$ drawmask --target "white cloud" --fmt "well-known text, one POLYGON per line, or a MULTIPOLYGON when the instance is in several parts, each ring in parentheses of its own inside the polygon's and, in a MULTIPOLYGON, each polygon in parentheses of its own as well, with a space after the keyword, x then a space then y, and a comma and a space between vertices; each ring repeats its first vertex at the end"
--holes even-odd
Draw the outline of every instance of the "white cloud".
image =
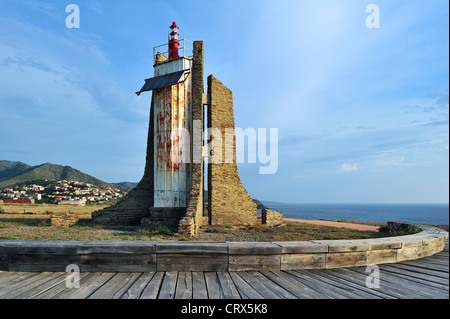
POLYGON ((358 168, 356 163, 352 164, 344 163, 341 165, 341 169, 346 172, 358 171, 358 168))

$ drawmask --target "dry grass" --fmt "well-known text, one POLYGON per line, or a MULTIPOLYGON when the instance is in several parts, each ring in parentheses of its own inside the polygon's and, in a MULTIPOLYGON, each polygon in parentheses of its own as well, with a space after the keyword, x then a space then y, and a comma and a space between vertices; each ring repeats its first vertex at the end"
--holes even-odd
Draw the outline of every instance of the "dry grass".
POLYGON ((171 234, 164 229, 153 231, 148 230, 137 227, 123 227, 109 228, 92 225, 91 212, 107 207, 108 206, 74 206, 52 205, 6 205, 4 204, 0 206, 0 239, 33 240, 78 240, 82 241, 103 240, 174 240, 178 238, 175 235, 171 234), (50 218, 52 214, 63 214, 69 212, 76 213, 80 219, 77 225, 69 227, 58 227, 50 226, 50 218))
POLYGON ((89 216, 94 211, 108 207, 107 205, 89 205, 85 206, 69 205, 54 205, 32 204, 0 204, 0 214, 18 214, 39 215, 62 214, 70 212, 73 212, 80 216, 89 216))
POLYGON ((386 236, 377 232, 356 230, 345 228, 314 225, 310 224, 295 222, 287 222, 279 226, 256 225, 247 227, 207 226, 203 226, 200 231, 199 240, 232 241, 298 241, 317 240, 340 239, 354 239, 377 238, 386 236))
MULTIPOLYGON (((143 240, 150 241, 183 240, 164 227, 153 231, 136 226, 108 227, 92 225, 91 213, 96 210, 104 208, 106 206, 87 206, 83 207, 75 206, 41 205, 4 205, 0 206, 0 239, 33 240, 79 240, 83 241, 102 240, 143 240), (77 214, 80 218, 78 224, 70 227, 58 227, 50 226, 50 214, 63 214, 70 211, 77 214)), ((278 226, 256 225, 247 227, 225 226, 204 226, 200 229, 198 240, 205 241, 296 241, 342 239, 358 239, 386 237, 385 233, 355 230, 344 228, 314 225, 296 222, 288 222, 278 226)))

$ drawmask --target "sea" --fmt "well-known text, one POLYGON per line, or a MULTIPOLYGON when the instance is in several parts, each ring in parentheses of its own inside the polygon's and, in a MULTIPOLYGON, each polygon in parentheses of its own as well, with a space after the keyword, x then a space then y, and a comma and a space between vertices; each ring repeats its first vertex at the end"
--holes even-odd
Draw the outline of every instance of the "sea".
POLYGON ((405 222, 413 224, 449 225, 449 204, 292 204, 264 201, 260 201, 269 209, 282 212, 284 217, 288 217, 302 219, 316 219, 339 220, 370 222, 386 222, 390 221, 405 222))

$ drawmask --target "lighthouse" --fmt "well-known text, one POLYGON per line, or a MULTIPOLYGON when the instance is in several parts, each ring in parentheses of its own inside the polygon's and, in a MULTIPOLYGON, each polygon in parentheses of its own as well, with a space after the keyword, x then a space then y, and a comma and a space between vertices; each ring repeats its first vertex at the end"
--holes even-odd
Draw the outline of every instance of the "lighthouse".
POLYGON ((191 187, 190 146, 190 135, 185 132, 191 132, 192 112, 192 104, 191 100, 192 90, 191 76, 192 68, 192 58, 179 54, 178 26, 174 21, 170 28, 170 38, 168 42, 168 49, 167 56, 159 52, 154 51, 154 77, 145 80, 145 84, 137 94, 148 91, 153 91, 152 97, 153 111, 153 136, 154 204, 150 211, 150 218, 155 217, 151 220, 165 220, 169 217, 184 213, 189 199, 189 191, 191 187))
POLYGON ((227 136, 229 130, 235 130, 232 92, 211 74, 207 79, 207 92, 204 91, 204 56, 203 41, 189 41, 185 39, 179 39, 179 27, 174 21, 169 27, 169 37, 166 43, 153 48, 153 77, 147 79, 137 95, 151 91, 151 97, 146 156, 144 173, 140 182, 121 201, 111 206, 93 213, 93 219, 96 224, 116 225, 139 225, 153 229, 166 225, 182 236, 191 237, 196 235, 202 225, 253 225, 257 223, 257 206, 241 182, 237 168, 236 155, 236 137, 226 138, 225 143, 220 142, 222 136, 227 136), (232 151, 232 163, 221 150, 223 146, 232 151), (204 136, 204 132, 213 132, 208 140, 204 136), (216 161, 209 159, 213 155, 222 158, 216 161), (203 157, 208 157, 207 163, 203 157), (208 192, 204 192, 207 186, 208 192))

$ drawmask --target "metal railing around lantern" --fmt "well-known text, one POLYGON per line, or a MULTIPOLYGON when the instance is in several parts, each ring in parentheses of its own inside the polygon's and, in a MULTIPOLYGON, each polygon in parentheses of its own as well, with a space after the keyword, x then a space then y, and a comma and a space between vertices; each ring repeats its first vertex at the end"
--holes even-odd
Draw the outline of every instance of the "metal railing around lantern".
MULTIPOLYGON (((189 58, 193 58, 193 41, 191 41, 186 39, 182 39, 178 41, 180 45, 178 49, 179 51, 179 58, 184 57, 189 58)), ((155 47, 153 47, 153 63, 157 64, 156 57, 158 53, 162 54, 166 57, 165 58, 169 59, 169 50, 168 43, 164 43, 166 44, 159 45, 155 47), (158 48, 163 48, 164 46, 166 50, 161 52, 158 48)))

